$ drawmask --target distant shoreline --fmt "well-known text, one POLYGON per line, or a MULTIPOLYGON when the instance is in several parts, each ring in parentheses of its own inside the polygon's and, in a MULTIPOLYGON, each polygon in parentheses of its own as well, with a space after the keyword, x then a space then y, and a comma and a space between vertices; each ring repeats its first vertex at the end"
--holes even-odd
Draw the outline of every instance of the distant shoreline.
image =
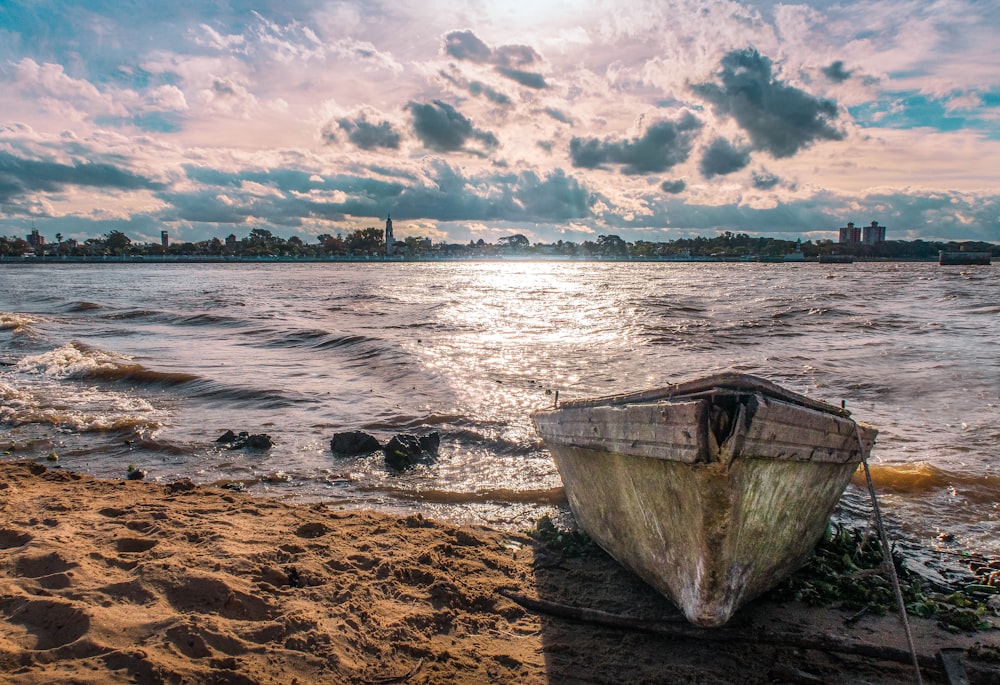
MULTIPOLYGON (((790 259, 767 257, 588 257, 552 255, 531 256, 413 257, 330 256, 324 257, 252 257, 191 255, 193 256, 165 256, 21 257, 0 256, 0 264, 141 264, 246 263, 250 264, 283 263, 473 263, 577 262, 582 263, 605 262, 666 263, 728 263, 783 264, 821 263, 818 258, 790 259)), ((852 262, 876 263, 937 263, 939 258, 887 258, 853 257, 852 262)), ((845 265, 851 262, 827 264, 831 266, 845 265)))

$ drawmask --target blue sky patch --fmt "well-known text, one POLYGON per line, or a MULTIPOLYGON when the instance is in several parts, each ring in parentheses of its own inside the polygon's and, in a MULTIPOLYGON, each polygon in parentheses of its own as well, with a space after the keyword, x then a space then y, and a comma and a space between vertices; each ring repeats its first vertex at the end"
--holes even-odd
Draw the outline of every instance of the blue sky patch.
MULTIPOLYGON (((871 128, 887 128, 900 129, 931 128, 944 132, 951 132, 968 129, 989 131, 990 138, 996 138, 1000 133, 1000 127, 996 122, 976 115, 976 110, 957 107, 949 111, 947 106, 950 99, 938 99, 915 93, 887 93, 884 99, 848 108, 849 113, 860 126, 871 128)), ((984 105, 995 107, 1000 105, 1000 93, 992 92, 979 95, 984 105)))

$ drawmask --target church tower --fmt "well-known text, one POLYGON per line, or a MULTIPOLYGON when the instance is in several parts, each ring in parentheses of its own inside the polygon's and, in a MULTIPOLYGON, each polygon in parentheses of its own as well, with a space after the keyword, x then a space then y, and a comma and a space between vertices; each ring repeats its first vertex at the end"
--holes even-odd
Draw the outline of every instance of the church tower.
POLYGON ((387 215, 387 218, 385 226, 385 256, 391 256, 394 242, 391 215, 387 215))

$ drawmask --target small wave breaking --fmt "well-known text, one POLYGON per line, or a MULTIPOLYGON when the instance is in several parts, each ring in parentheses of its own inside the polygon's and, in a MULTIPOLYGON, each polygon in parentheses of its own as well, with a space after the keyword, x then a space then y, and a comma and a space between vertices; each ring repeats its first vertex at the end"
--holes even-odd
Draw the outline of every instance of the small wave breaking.
MULTIPOLYGON (((940 490, 951 490, 962 495, 966 500, 976 503, 986 503, 1000 499, 1000 474, 983 474, 961 473, 943 469, 924 462, 904 464, 870 464, 873 485, 877 490, 910 496, 917 496, 940 490)), ((860 469, 855 475, 853 481, 856 485, 865 486, 864 472, 860 469)))
POLYGON ((144 400, 116 393, 76 393, 72 400, 61 398, 57 391, 49 392, 43 389, 29 390, 16 387, 8 383, 0 382, 0 422, 14 426, 33 424, 49 425, 82 433, 109 433, 118 432, 139 433, 156 431, 161 425, 154 408, 144 400))
POLYGON ((14 313, 0 312, 0 330, 9 330, 16 333, 21 332, 37 322, 37 319, 21 314, 14 313))
POLYGON ((150 385, 173 386, 191 382, 200 379, 196 375, 178 372, 162 372, 149 369, 135 362, 129 357, 110 353, 76 342, 72 342, 48 352, 23 358, 14 367, 18 372, 42 375, 55 379, 70 379, 93 380, 109 382, 126 381, 139 385, 150 385))

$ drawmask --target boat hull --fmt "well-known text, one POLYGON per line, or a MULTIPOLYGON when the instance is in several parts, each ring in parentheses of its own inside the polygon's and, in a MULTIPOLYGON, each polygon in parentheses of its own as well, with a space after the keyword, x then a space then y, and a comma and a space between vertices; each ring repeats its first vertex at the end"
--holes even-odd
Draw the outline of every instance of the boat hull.
POLYGON ((535 425, 553 456, 574 515, 590 536, 616 559, 672 600, 692 623, 702 626, 721 626, 746 602, 775 586, 804 563, 823 534, 830 515, 861 459, 871 448, 876 431, 847 417, 845 412, 827 412, 749 391, 703 397, 603 404, 597 401, 532 414, 535 425), (733 414, 719 423, 719 406, 733 414))

